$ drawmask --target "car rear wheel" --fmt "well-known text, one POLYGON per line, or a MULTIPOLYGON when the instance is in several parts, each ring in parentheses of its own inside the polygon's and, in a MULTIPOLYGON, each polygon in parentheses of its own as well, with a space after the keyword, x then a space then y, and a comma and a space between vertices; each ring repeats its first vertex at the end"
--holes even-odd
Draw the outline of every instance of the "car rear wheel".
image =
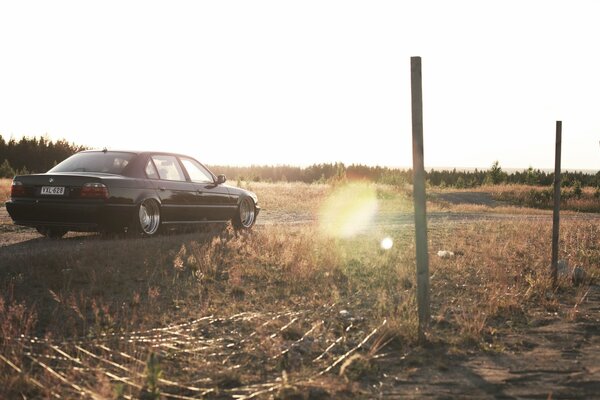
POLYGON ((49 238, 54 239, 59 239, 63 237, 68 231, 68 230, 63 228, 49 227, 36 227, 36 230, 41 234, 49 238))
POLYGON ((254 225, 256 218, 256 210, 254 202, 251 197, 244 197, 240 203, 237 214, 234 217, 232 221, 233 227, 238 230, 243 229, 250 229, 254 225))
POLYGON ((145 236, 152 236, 157 233, 160 227, 160 207, 156 200, 148 199, 143 201, 140 205, 138 210, 137 221, 137 231, 145 236))

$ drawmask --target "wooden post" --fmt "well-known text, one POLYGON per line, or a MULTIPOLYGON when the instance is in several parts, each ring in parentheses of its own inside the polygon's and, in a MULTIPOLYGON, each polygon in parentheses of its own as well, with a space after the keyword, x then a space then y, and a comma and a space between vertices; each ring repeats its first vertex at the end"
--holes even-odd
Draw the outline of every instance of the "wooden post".
POLYGON ((555 160, 554 185, 554 203, 553 220, 552 243, 552 258, 551 271, 553 283, 556 287, 558 275, 558 260, 559 238, 560 212, 560 200, 561 192, 560 194, 561 184, 561 153, 562 131, 562 121, 556 121, 556 137, 555 160))
POLYGON ((415 215, 417 291, 417 299, 419 323, 419 337, 422 342, 425 338, 424 332, 427 328, 430 318, 429 281, 428 254, 426 208, 425 178, 424 161, 423 130, 421 57, 411 57, 411 81, 412 103, 412 128, 413 150, 413 191, 415 215))

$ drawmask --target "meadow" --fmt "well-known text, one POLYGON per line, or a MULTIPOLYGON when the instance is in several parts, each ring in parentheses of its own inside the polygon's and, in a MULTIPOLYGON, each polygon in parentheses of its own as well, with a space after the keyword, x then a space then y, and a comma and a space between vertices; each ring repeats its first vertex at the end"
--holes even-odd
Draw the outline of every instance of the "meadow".
MULTIPOLYGON (((478 190, 489 192, 497 200, 507 202, 514 205, 540 209, 545 209, 549 210, 553 209, 553 187, 545 187, 521 185, 500 185, 496 186, 486 186, 478 190)), ((600 191, 596 188, 589 187, 581 188, 567 188, 563 187, 561 190, 561 209, 582 212, 589 212, 596 213, 600 212, 600 191)))
POLYGON ((10 187, 12 180, 10 179, 4 178, 0 178, 0 205, 2 205, 7 201, 10 196, 10 187))
MULTIPOLYGON (((547 321, 575 323, 589 317, 582 311, 584 300, 600 275, 600 225, 597 218, 567 218, 562 223, 560 257, 586 270, 585 280, 575 287, 566 275, 555 288, 549 278, 551 222, 548 218, 524 218, 527 208, 477 206, 481 214, 515 211, 520 217, 491 221, 471 217, 454 221, 438 218, 429 224, 432 319, 427 334, 429 348, 418 341, 415 296, 415 244, 412 224, 372 222, 411 212, 410 189, 384 185, 347 185, 243 182, 261 198, 263 222, 247 233, 236 233, 229 227, 209 227, 195 232, 173 232, 151 239, 73 235, 58 241, 36 238, 0 247, 0 397, 179 398, 370 398, 392 389, 390 371, 419 369, 440 348, 453 359, 476 354, 502 354, 526 349, 529 344, 507 339, 547 321), (439 250, 453 251, 452 257, 437 257, 439 250)), ((427 204, 431 212, 459 214, 461 206, 432 200, 427 204)), ((440 372, 452 367, 449 360, 437 361, 440 372)), ((492 195, 506 201, 503 191, 492 195)))

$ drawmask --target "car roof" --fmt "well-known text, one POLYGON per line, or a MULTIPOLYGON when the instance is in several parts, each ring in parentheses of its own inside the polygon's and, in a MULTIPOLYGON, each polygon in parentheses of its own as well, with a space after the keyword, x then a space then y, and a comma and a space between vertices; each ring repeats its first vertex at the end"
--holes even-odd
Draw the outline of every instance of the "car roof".
POLYGON ((107 150, 109 149, 89 149, 91 150, 86 150, 79 152, 82 153, 105 152, 110 152, 129 153, 138 155, 147 154, 153 154, 166 155, 179 156, 183 157, 194 158, 191 156, 177 153, 162 151, 151 151, 143 150, 145 151, 135 150, 131 150, 113 149, 107 150))

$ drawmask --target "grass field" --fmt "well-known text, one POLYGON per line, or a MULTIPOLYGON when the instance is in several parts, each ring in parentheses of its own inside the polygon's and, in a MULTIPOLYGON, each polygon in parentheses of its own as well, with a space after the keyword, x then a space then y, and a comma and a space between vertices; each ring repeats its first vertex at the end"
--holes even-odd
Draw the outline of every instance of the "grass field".
MULTIPOLYGON (((500 185, 496 186, 483 187, 481 190, 491 193, 495 199, 513 204, 530 208, 547 209, 553 209, 553 188, 549 187, 537 187, 522 185, 500 185)), ((575 190, 570 188, 562 188, 561 193, 561 209, 566 210, 582 212, 592 212, 596 213, 600 212, 600 192, 594 188, 587 187, 582 189, 579 195, 575 195, 575 190)))
POLYGON ((4 204, 8 199, 10 195, 10 187, 12 180, 3 178, 0 178, 0 205, 4 204))
MULTIPOLYGON (((290 218, 314 217, 304 224, 266 224, 245 235, 219 228, 193 233, 165 235, 149 239, 74 237, 59 241, 41 240, 0 248, 0 397, 53 397, 53 393, 68 397, 125 398, 181 398, 250 396, 288 398, 312 392, 314 398, 371 397, 373 384, 383 378, 377 359, 386 353, 405 354, 418 347, 415 296, 415 249, 413 228, 382 226, 348 234, 345 224, 340 230, 323 229, 324 210, 343 219, 348 210, 355 213, 375 199, 379 211, 411 211, 408 192, 383 185, 353 188, 318 185, 250 183, 250 188, 257 192, 265 212, 290 218), (390 237, 394 246, 383 250, 382 239, 390 237)), ((504 337, 522 329, 549 312, 567 321, 578 319, 578 302, 600 274, 600 225, 584 219, 563 221, 561 257, 587 270, 585 284, 576 288, 564 279, 556 290, 549 279, 551 224, 547 221, 513 219, 505 221, 437 224, 429 229, 432 317, 428 340, 448 346, 453 354, 506 351, 504 337), (455 257, 437 258, 437 250, 453 251, 455 257)), ((431 209, 448 207, 431 203, 431 209)))

